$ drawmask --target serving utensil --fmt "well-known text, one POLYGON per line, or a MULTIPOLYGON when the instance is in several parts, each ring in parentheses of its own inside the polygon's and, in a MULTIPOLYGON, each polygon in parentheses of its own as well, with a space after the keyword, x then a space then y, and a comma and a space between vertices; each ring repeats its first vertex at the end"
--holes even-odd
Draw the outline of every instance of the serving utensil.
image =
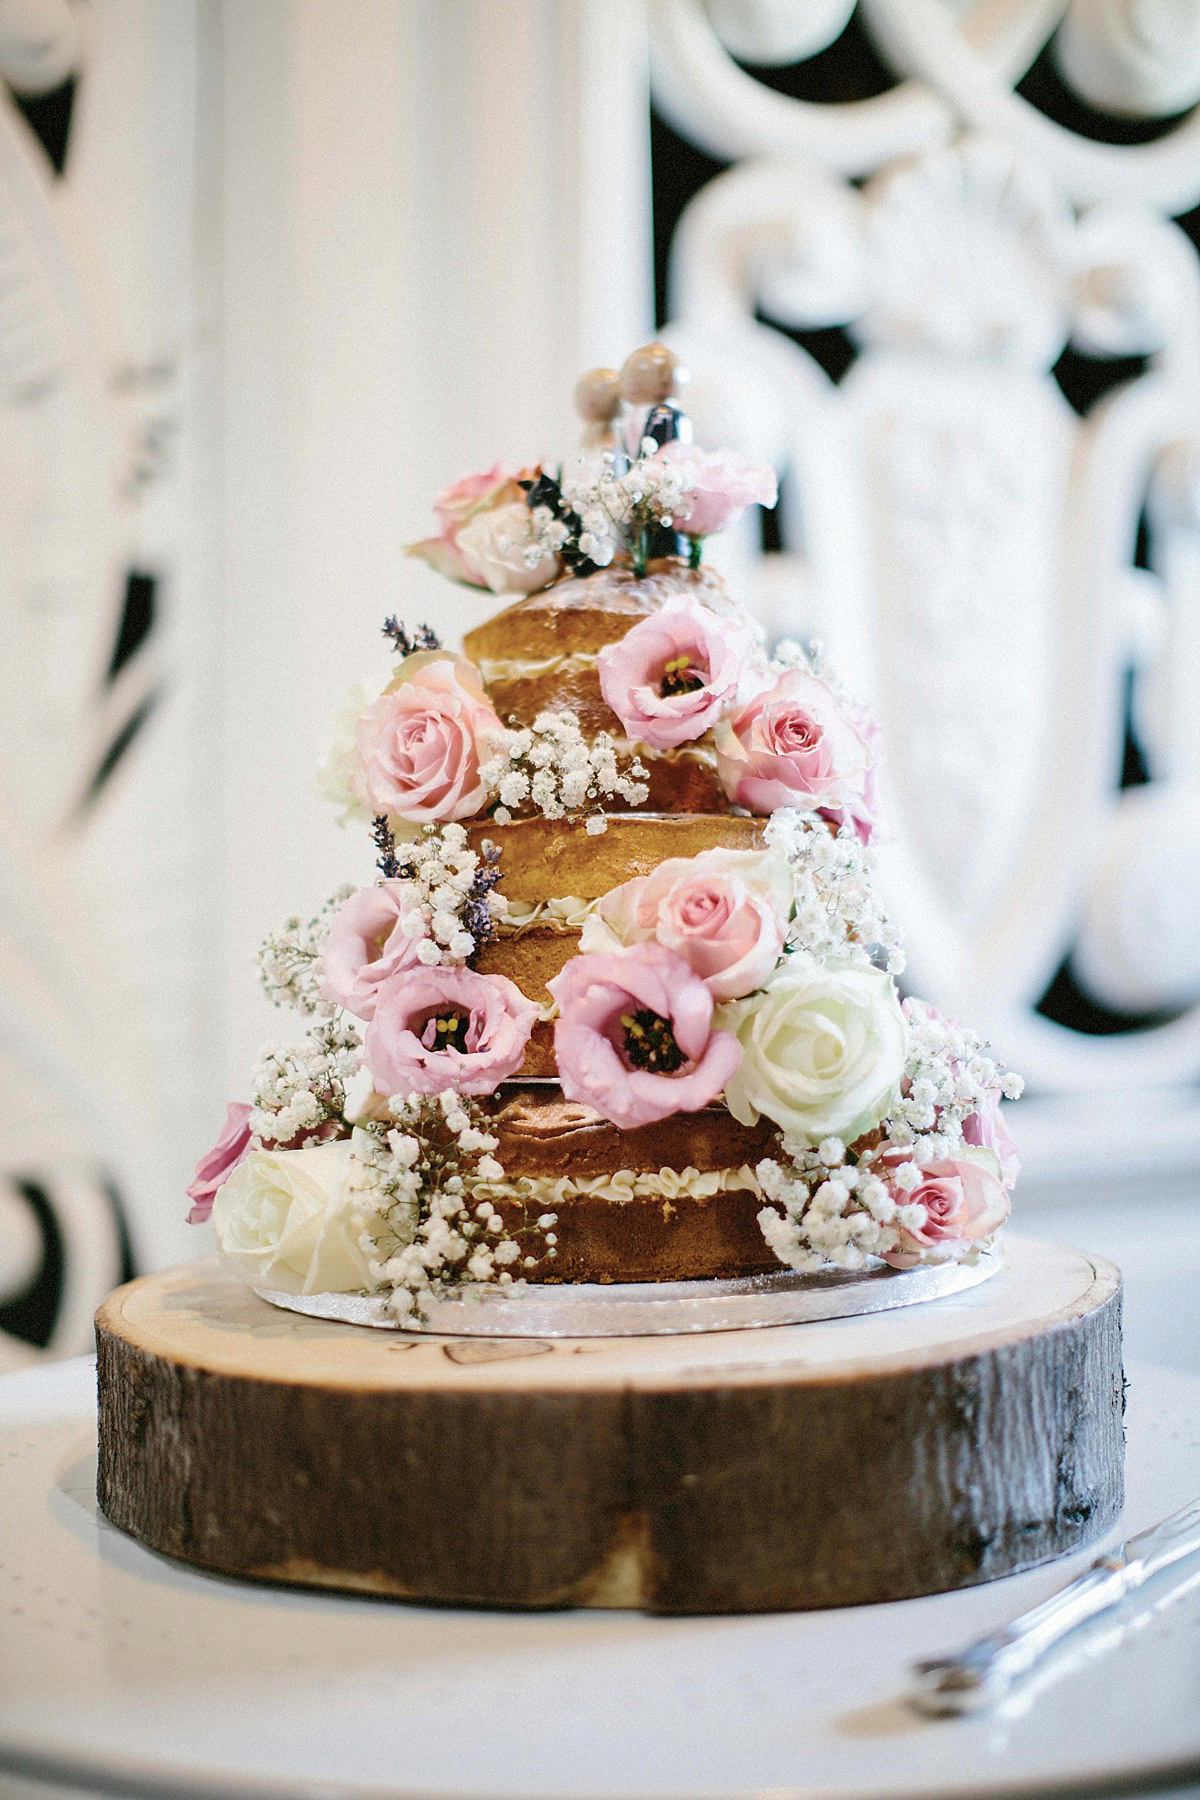
POLYGON ((1160 1572, 1200 1551, 1200 1503, 1198 1499, 1100 1558, 1066 1587, 1000 1629, 978 1639, 956 1655, 914 1664, 915 1683, 907 1699, 916 1710, 933 1717, 959 1716, 997 1704, 1070 1634, 1096 1617, 1118 1606, 1160 1572))

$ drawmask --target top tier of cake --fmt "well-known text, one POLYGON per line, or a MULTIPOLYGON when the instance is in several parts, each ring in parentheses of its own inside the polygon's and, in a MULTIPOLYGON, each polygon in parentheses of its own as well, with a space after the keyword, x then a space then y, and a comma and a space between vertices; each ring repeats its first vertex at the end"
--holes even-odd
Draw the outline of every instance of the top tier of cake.
MULTIPOLYGON (((734 611, 720 576, 709 568, 692 569, 677 558, 657 560, 640 579, 627 565, 618 565, 583 578, 568 578, 518 601, 465 634, 464 653, 478 668, 491 701, 503 721, 525 727, 546 709, 574 712, 586 737, 610 733, 627 754, 635 748, 602 694, 597 655, 607 646, 619 642, 634 626, 671 604, 693 599, 719 615, 734 611)), ((729 813, 730 804, 717 777, 712 732, 672 749, 657 750, 635 745, 646 772, 647 797, 638 810, 656 813, 729 813)), ((613 810, 625 810, 625 803, 617 800, 613 810)))

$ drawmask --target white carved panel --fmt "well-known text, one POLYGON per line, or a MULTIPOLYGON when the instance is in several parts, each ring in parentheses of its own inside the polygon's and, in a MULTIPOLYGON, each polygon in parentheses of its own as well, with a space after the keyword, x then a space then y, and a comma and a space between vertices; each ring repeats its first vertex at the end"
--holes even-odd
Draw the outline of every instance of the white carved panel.
POLYGON ((819 106, 764 87, 733 60, 756 46, 763 62, 812 11, 652 0, 655 98, 678 131, 734 165, 698 192, 681 218, 672 254, 670 335, 702 375, 693 406, 700 431, 731 421, 739 449, 781 463, 783 554, 762 559, 747 539, 728 564, 756 587, 769 629, 817 633, 884 721, 894 839, 884 863, 911 957, 912 985, 948 1010, 979 1019, 1044 1092, 1194 1081, 1200 1070, 1200 547, 1196 445, 1200 420, 1200 266, 1194 246, 1164 215, 1200 198, 1200 110, 1136 146, 1086 140, 1037 111, 1014 87, 1067 15, 1055 54, 1084 97, 1142 115, 1195 105, 1200 81, 1188 20, 1129 2, 869 0, 860 11, 899 84, 871 100, 819 106), (1097 1038, 1053 1023, 1033 1010, 1066 955, 1096 1001, 1122 1011, 1176 1015, 1147 1028, 1097 1038), (1146 356, 1147 371, 1077 420, 1050 373, 1066 343, 1092 356, 1146 356), (836 387, 780 329, 846 326, 860 353, 836 387), (1134 719, 1151 785, 1119 792, 1125 694, 1132 671, 1134 719), (1134 568, 1139 518, 1146 517, 1150 568, 1134 568))

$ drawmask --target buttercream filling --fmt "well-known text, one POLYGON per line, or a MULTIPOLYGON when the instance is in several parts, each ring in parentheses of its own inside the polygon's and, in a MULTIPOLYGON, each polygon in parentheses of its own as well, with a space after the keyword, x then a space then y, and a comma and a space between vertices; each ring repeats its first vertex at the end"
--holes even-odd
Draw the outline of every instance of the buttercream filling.
POLYGON ((702 1171, 689 1167, 681 1170, 666 1168, 651 1172, 615 1171, 591 1177, 520 1176, 510 1179, 474 1183, 469 1191, 473 1200, 526 1202, 545 1210, 581 1197, 595 1197, 623 1205, 637 1198, 698 1199, 725 1192, 748 1190, 762 1198, 762 1190, 754 1169, 745 1165, 736 1168, 702 1171))
POLYGON ((597 911, 602 903, 602 898, 588 900, 578 896, 549 897, 543 901, 509 900, 506 914, 495 922, 497 936, 517 936, 536 925, 577 929, 581 929, 587 919, 597 911))
POLYGON ((484 658, 477 664, 485 684, 540 678, 544 676, 569 670, 593 668, 597 661, 597 652, 578 651, 540 659, 506 658, 484 658))

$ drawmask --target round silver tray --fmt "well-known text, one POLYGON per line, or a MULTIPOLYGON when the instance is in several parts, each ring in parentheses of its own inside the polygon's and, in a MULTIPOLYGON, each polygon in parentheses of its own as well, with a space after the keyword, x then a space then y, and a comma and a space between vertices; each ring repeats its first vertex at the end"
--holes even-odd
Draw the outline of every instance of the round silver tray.
POLYGON ((297 1295, 261 1288, 254 1290, 272 1305, 312 1317, 378 1328, 454 1336, 534 1338, 574 1338, 664 1335, 775 1326, 856 1316, 934 1300, 975 1287, 997 1273, 1004 1264, 1000 1251, 990 1250, 968 1263, 946 1263, 897 1272, 884 1266, 864 1272, 826 1271, 801 1275, 789 1271, 736 1279, 639 1284, 535 1286, 513 1296, 492 1288, 429 1303, 424 1319, 399 1325, 382 1297, 339 1293, 297 1295))

